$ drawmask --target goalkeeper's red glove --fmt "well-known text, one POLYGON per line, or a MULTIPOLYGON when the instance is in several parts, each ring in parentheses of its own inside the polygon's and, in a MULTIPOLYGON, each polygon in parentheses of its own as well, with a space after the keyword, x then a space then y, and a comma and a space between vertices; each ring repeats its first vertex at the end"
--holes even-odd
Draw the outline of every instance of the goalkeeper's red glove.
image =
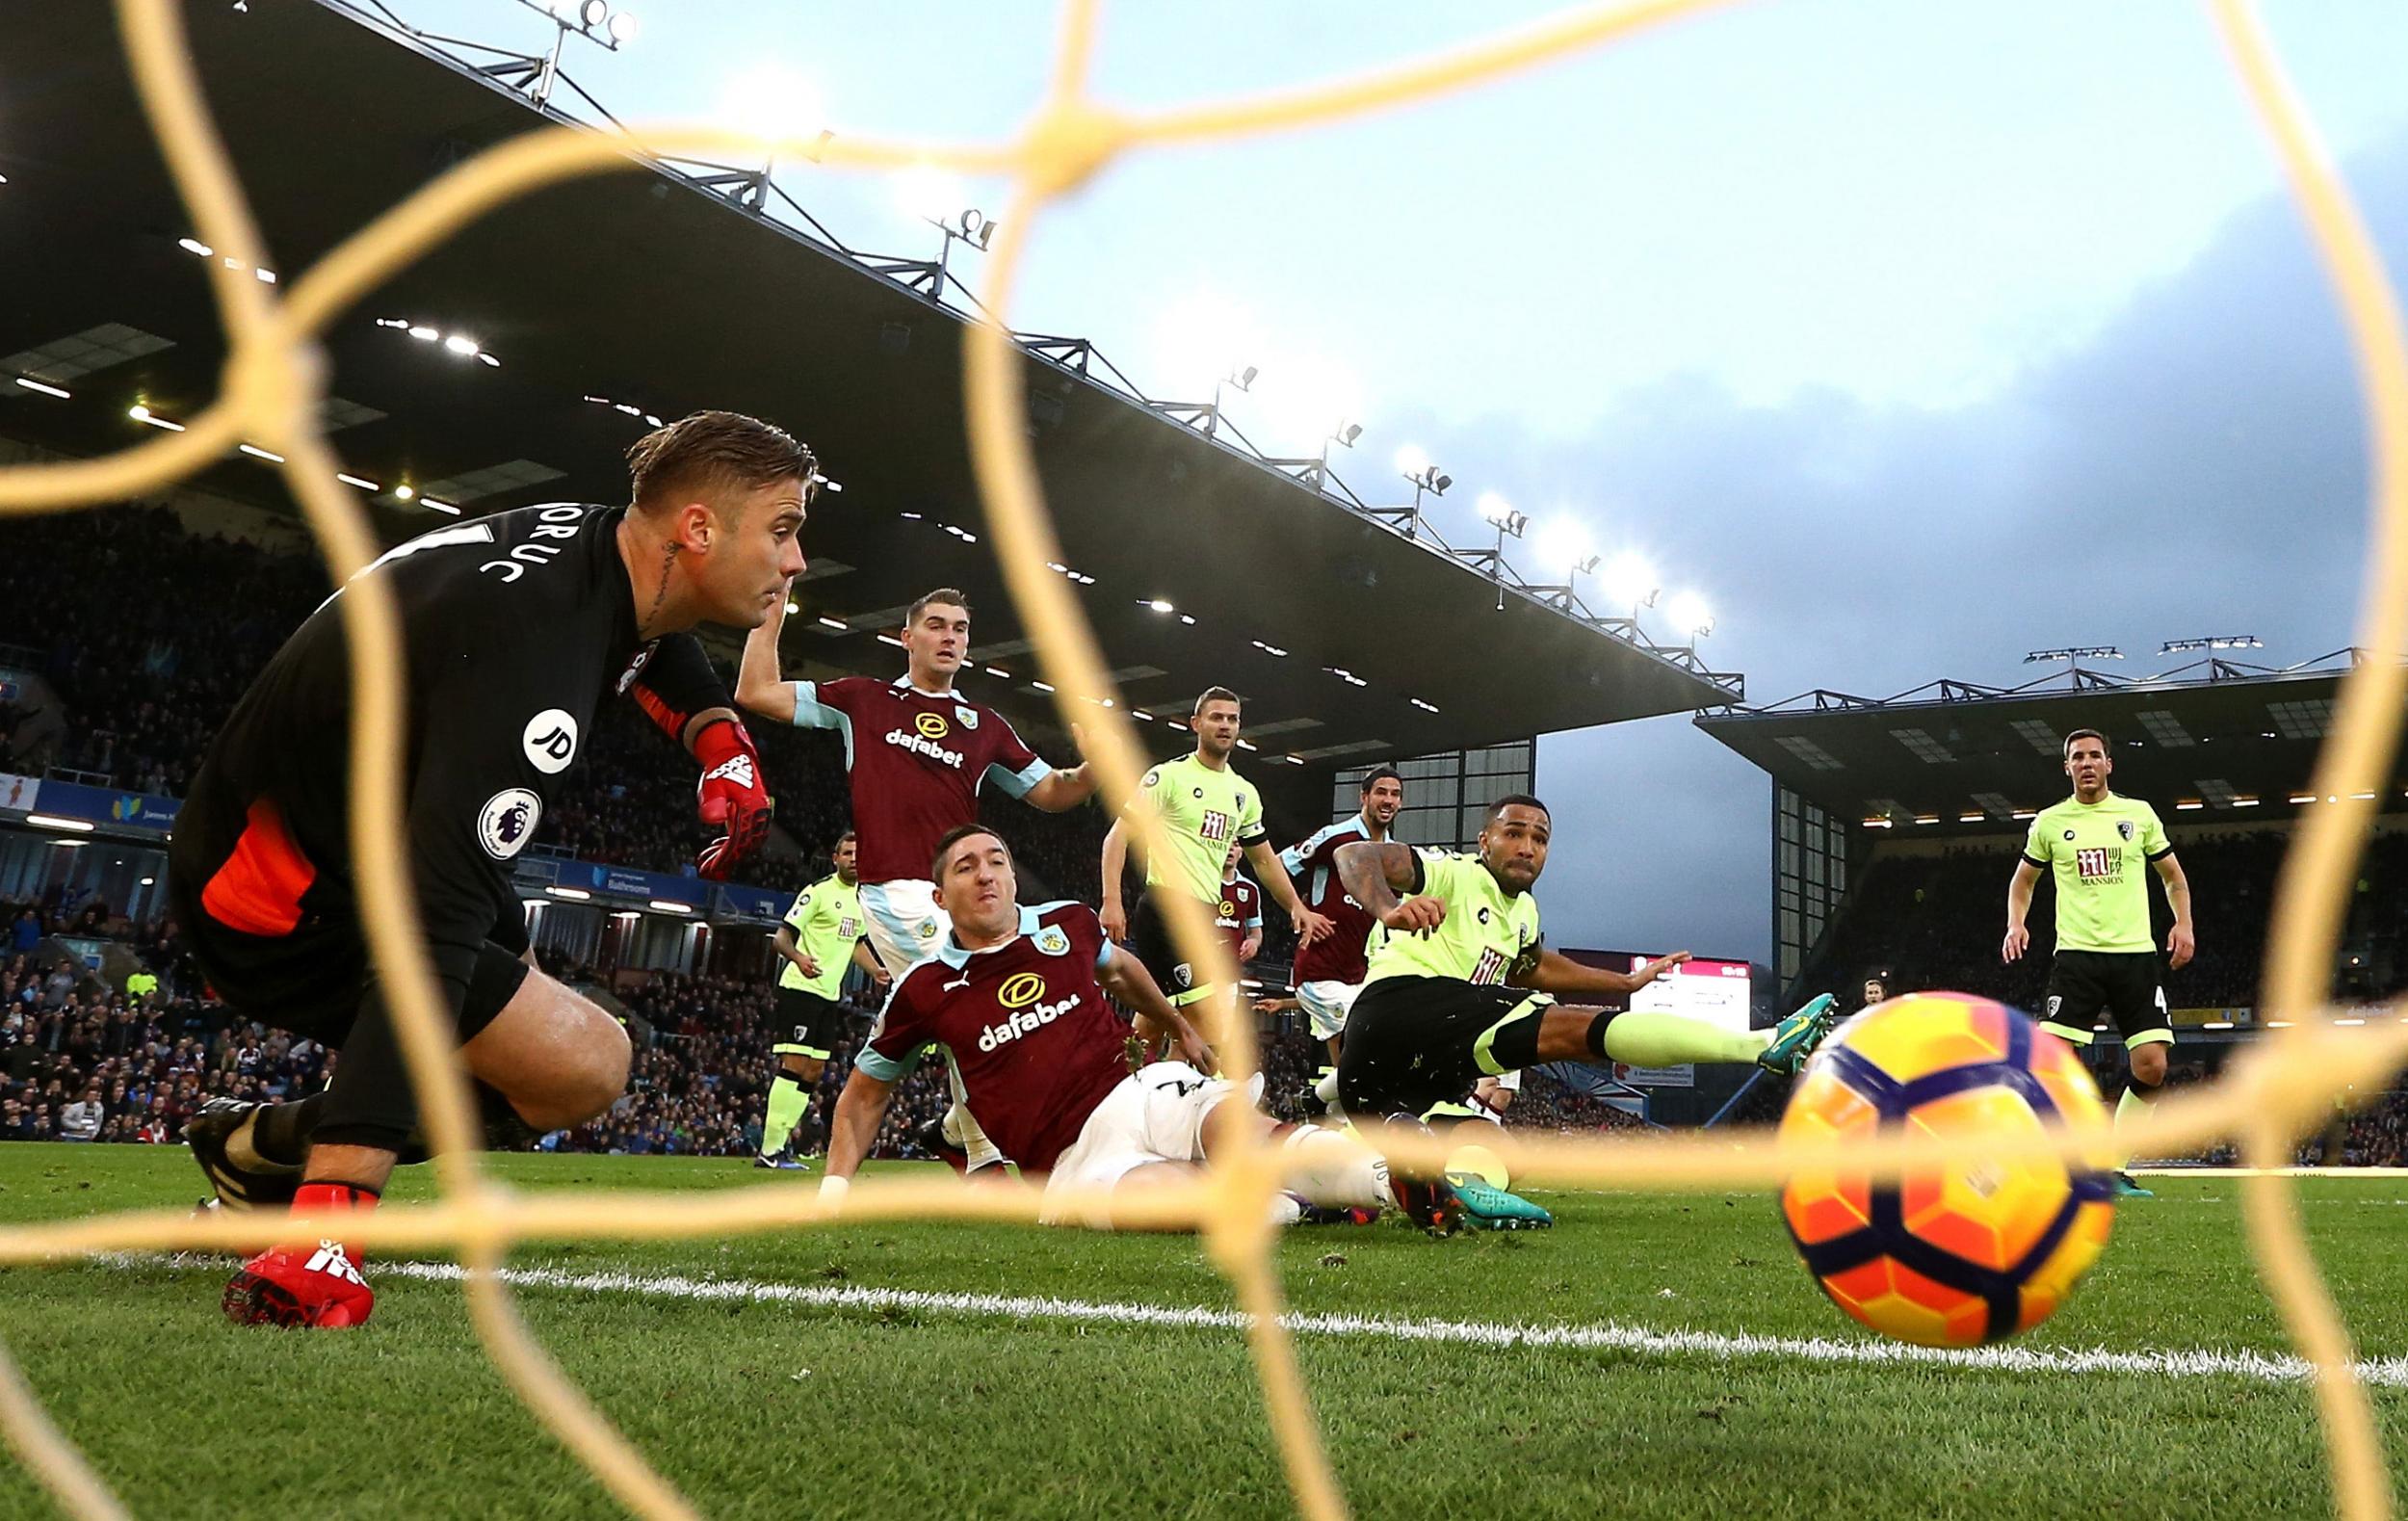
POLYGON ((697 810, 704 824, 723 826, 726 832, 701 852, 696 861, 700 878, 721 881, 759 849, 768 831, 773 803, 765 787, 757 750, 742 723, 730 718, 710 722, 693 738, 692 751, 704 769, 697 785, 697 810))

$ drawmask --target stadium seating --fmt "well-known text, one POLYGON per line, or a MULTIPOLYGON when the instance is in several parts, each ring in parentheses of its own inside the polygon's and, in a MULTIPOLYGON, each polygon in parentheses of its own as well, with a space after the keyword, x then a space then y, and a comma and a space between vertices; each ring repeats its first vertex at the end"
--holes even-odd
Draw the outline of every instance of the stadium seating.
MULTIPOLYGON (((2033 944, 2023 961, 2010 967, 2000 960, 2006 887, 2016 860, 2010 842, 1940 853, 1878 852, 1801 984, 1808 991, 1834 991, 1850 1007, 1863 977, 1888 973, 1892 991, 1945 987, 1994 997, 2028 1010, 2041 1007, 2054 941, 2051 888, 2043 881, 2028 919, 2033 944)), ((2179 835, 2174 842, 2193 892, 2199 956, 2166 982, 2169 1003, 2176 1008, 2243 1007, 2255 1001, 2268 908, 2288 834, 2272 831, 2215 833, 2179 835)), ((2371 841, 2343 940, 2380 951, 2336 969, 2344 997, 2377 999, 2408 984, 2408 968, 2390 956, 2408 916, 2408 835, 2388 834, 2371 841)), ((2171 921, 2160 893, 2152 887, 2155 933, 2160 946, 2171 921)))
MULTIPOLYGON (((129 508, 70 518, 20 518, 0 522, 0 642, 42 651, 45 676, 67 708, 63 737, 51 747, 20 753, 12 737, 34 728, 32 711, 0 707, 0 771, 60 768, 105 776, 111 786, 179 797, 222 720, 283 640, 327 593, 326 577, 314 560, 227 538, 191 534, 166 510, 129 508)), ((536 843, 585 860, 679 874, 711 836, 694 815, 692 769, 630 703, 600 704, 587 758, 542 823, 536 843)), ((752 721, 777 805, 776 824, 802 854, 801 874, 814 875, 849 819, 841 743, 834 734, 798 731, 752 721)), ((1049 816, 1006 799, 989 798, 985 807, 1050 892, 1093 899, 1105 821, 1095 806, 1049 816)), ((1032 731, 1030 742, 1067 764, 1073 759, 1065 737, 1032 731)))

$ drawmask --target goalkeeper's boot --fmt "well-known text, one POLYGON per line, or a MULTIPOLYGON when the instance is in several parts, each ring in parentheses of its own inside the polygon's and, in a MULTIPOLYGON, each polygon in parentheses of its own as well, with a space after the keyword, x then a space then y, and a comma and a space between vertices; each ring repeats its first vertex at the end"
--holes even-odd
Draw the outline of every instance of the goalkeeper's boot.
POLYGON ((182 1130, 194 1159, 207 1178, 220 1208, 228 1210, 279 1209, 290 1206, 302 1180, 302 1167, 272 1163, 259 1156, 250 1143, 251 1121, 266 1106, 256 1102, 227 1097, 210 1098, 182 1130))
POLYGON ((1839 1022, 1837 1001, 1831 994, 1820 994, 1784 1018, 1774 1030, 1771 1040, 1756 1060, 1760 1066, 1779 1076, 1795 1076, 1839 1022))
POLYGON ((1456 1172, 1446 1175, 1461 1206, 1465 1223, 1474 1227, 1494 1230, 1546 1229, 1554 1225, 1550 1212, 1470 1172, 1456 1172))
POLYGON ((775 1157, 764 1153, 755 1155, 753 1166, 758 1168, 779 1170, 807 1170, 808 1164, 787 1152, 775 1157))
POLYGON ((2155 1198, 2154 1191, 2140 1184, 2126 1171, 2116 1170, 2109 1177, 2109 1191, 2112 1197, 2117 1200, 2136 1198, 2155 1198))
MULTIPOLYGON (((273 1246, 251 1258, 227 1283, 222 1302, 224 1314, 235 1324, 291 1328, 346 1328, 364 1324, 373 1310, 374 1296, 353 1257, 339 1240, 323 1239, 313 1244, 273 1246)), ((375 1193, 343 1185, 316 1184, 299 1190, 293 1205, 300 1210, 365 1210, 375 1207, 375 1193)))

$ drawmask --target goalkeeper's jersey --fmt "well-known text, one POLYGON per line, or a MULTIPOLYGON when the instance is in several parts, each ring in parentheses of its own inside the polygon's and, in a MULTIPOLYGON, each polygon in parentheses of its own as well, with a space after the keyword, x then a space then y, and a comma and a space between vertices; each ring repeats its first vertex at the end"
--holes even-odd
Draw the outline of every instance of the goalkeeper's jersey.
MULTIPOLYGON (((671 716, 730 704, 723 685, 691 634, 642 641, 615 533, 627 508, 552 503, 446 526, 395 546, 362 573, 381 580, 397 605, 405 682, 400 750, 406 852, 427 944, 450 1010, 458 1010, 484 942, 524 949, 524 910, 510 875, 587 747, 598 699, 614 691, 671 716)), ((353 695, 342 613, 345 591, 339 588, 303 621, 253 682, 208 749, 177 820, 171 865, 207 879, 211 917, 246 932, 285 935, 357 924, 348 816, 353 695)))

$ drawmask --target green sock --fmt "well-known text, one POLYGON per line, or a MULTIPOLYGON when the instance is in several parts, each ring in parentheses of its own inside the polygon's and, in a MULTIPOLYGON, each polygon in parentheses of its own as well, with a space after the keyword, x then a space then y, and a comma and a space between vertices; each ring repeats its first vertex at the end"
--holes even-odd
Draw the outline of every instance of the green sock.
POLYGON ((1644 1067, 1661 1067, 1694 1062, 1753 1062, 1768 1044, 1769 1032, 1729 1032, 1697 1019, 1657 1010, 1636 1010, 1613 1015, 1604 1035, 1605 1054, 1613 1061, 1644 1067))
POLYGON ((808 1110, 809 1094, 795 1077, 780 1072, 774 1081, 769 1096, 760 1150, 762 1155, 774 1158, 783 1150, 793 1130, 808 1110))
POLYGON ((2120 1145, 2121 1139, 2133 1125, 2142 1120, 2153 1107, 2154 1099, 2143 1094, 2136 1086, 2128 1082, 2115 1111, 2114 1127, 2119 1142, 2119 1161, 2124 1166, 2129 1166, 2131 1159, 2130 1151, 2120 1145))

